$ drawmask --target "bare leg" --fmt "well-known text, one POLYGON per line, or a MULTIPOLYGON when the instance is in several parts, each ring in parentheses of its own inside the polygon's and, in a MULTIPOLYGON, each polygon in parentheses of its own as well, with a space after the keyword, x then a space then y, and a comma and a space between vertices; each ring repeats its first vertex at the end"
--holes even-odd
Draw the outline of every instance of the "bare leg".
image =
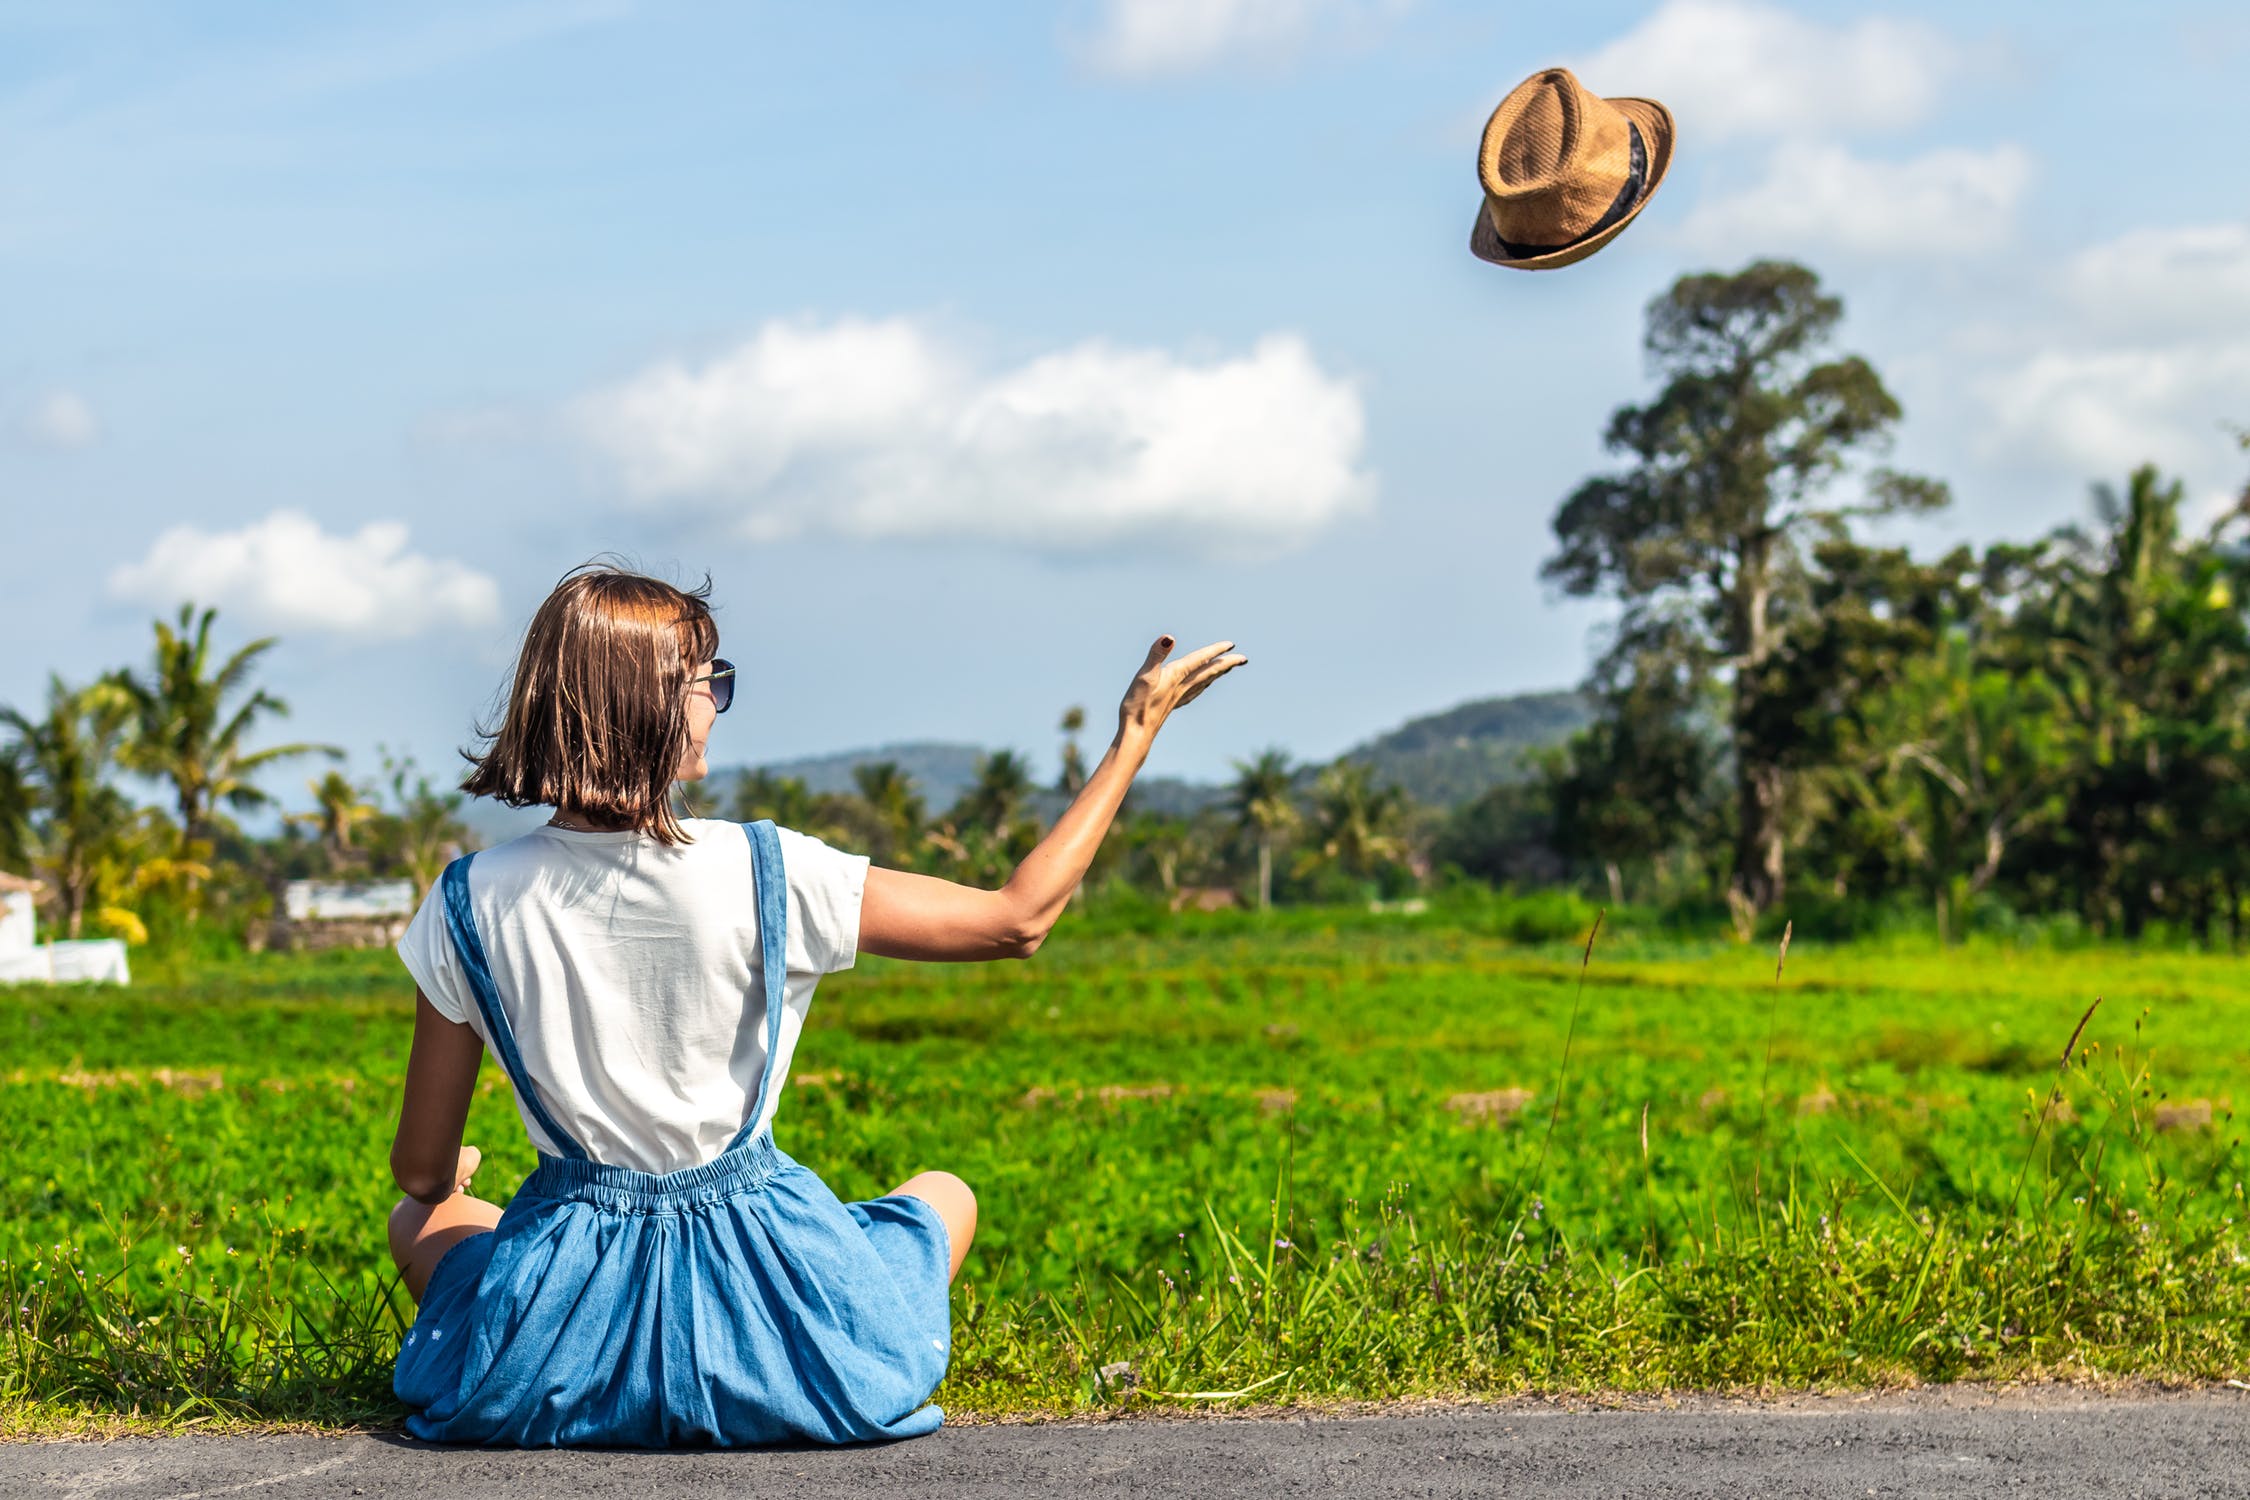
POLYGON ((501 1207, 469 1195, 465 1188, 481 1157, 475 1148, 463 1148, 456 1176, 459 1190, 440 1204, 432 1205, 403 1197, 391 1211, 388 1228, 390 1250, 410 1294, 419 1304, 434 1269, 447 1250, 465 1238, 492 1230, 501 1217, 501 1207))
POLYGON ((929 1171, 915 1175, 892 1190, 892 1194, 910 1194, 930 1203, 947 1226, 950 1242, 949 1281, 957 1276, 974 1237, 977 1223, 977 1205, 974 1193, 962 1179, 948 1172, 929 1171))

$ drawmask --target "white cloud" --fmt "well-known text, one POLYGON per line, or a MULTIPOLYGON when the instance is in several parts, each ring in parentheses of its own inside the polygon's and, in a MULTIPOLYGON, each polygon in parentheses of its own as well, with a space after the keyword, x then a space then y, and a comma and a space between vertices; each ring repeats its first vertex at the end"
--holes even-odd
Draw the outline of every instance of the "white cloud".
POLYGON ((1374 481, 1362 466, 1365 413, 1354 385, 1323 370, 1301 338, 1270 334, 1245 354, 1201 360, 1090 341, 1005 369, 985 370, 910 319, 770 323, 742 346, 697 368, 668 362, 578 402, 573 416, 630 494, 647 503, 701 505, 733 515, 746 534, 768 538, 817 529, 862 538, 968 537, 1064 555, 1124 547, 1205 555, 1254 555, 1284 550, 1372 504, 1374 481))
POLYGON ((1959 60, 1954 46, 1938 31, 1920 22, 1876 16, 1831 28, 1753 0, 1669 0, 1634 29, 1571 67, 1596 92, 1654 97, 1675 111, 1684 140, 1691 143, 1736 137, 1898 129, 1926 119, 1959 60))
POLYGON ((1971 386, 1985 413, 1984 448, 2030 467, 2116 481, 2148 461, 2185 479, 2193 496, 2208 508, 2240 492, 2246 464, 2233 430, 2250 421, 2250 223, 2139 229, 2080 251, 2062 266, 2017 341, 2017 357, 1995 363, 1971 386))
POLYGON ((2084 316, 2105 327, 2147 336, 2153 333, 2196 334, 2238 330, 2250 321, 2250 222, 2139 230, 2077 253, 2061 273, 2066 296, 2084 316))
POLYGON ((2013 231, 2016 211, 2032 176, 2032 160, 2021 147, 2005 144, 1984 150, 1945 147, 1899 163, 1866 160, 1837 145, 1806 142, 1785 144, 1773 153, 1763 180, 1745 190, 1700 201, 1678 231, 1683 241, 1707 252, 1793 253, 1809 248, 1909 258, 1942 258, 1982 252, 2003 244, 2013 231))
POLYGON ((1406 0, 1105 0, 1097 27, 1081 44, 1082 56, 1097 70, 1127 79, 1190 74, 1231 62, 1272 63, 1289 60, 1315 42, 1363 30, 1404 8, 1406 0))
POLYGON ((2083 475, 2120 479, 2133 468, 2148 461, 2185 476, 2200 490, 2240 481, 2241 457, 2226 427, 2250 419, 2250 340, 2227 346, 2042 352, 1980 381, 1976 389, 1993 417, 1992 446, 2045 457, 2052 464, 2083 475))
POLYGON ((486 626, 499 618, 498 591, 493 579, 456 561, 409 552, 407 526, 397 522, 371 522, 350 535, 330 533, 301 512, 281 510, 237 531, 213 533, 185 524, 162 533, 141 561, 116 568, 107 581, 112 597, 165 607, 187 598, 237 609, 260 625, 394 640, 449 625, 486 626))
POLYGON ((100 424, 90 404, 81 396, 69 390, 56 390, 41 398, 26 415, 25 428, 29 435, 42 444, 60 449, 73 450, 90 446, 100 438, 100 424))

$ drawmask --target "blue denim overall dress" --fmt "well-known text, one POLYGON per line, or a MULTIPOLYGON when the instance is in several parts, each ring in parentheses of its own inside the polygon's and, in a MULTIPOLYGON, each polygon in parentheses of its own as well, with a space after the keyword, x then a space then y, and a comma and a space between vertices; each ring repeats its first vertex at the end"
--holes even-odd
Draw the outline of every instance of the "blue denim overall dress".
POLYGON ((495 1231, 462 1240, 440 1260, 399 1354, 393 1389, 414 1412, 406 1428, 415 1438, 507 1446, 744 1446, 792 1441, 836 1443, 920 1436, 939 1427, 943 1413, 927 1401, 948 1368, 948 1231, 931 1204, 905 1194, 846 1204, 763 1133, 749 1139, 773 1084, 785 979, 786 888, 780 847, 771 822, 749 824, 760 937, 767 1061, 744 1126, 726 1150, 707 1164, 658 1175, 594 1161, 552 1118, 527 1074, 498 996, 468 899, 468 856, 446 869, 441 892, 447 927, 474 993, 490 1043, 525 1107, 555 1143, 506 1207, 495 1231))

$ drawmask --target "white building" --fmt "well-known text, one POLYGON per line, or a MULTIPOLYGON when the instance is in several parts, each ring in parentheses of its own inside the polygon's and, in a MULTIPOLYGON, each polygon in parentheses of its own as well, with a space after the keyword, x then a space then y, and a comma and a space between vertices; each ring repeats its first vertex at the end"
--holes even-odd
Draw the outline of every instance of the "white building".
POLYGON ((399 941, 417 906, 417 893, 411 881, 350 882, 294 880, 284 886, 280 910, 267 931, 266 942, 272 948, 288 950, 388 946, 399 941))
POLYGON ((0 983, 53 982, 130 982, 126 945, 117 939, 37 942, 34 898, 41 887, 37 882, 0 871, 0 983))

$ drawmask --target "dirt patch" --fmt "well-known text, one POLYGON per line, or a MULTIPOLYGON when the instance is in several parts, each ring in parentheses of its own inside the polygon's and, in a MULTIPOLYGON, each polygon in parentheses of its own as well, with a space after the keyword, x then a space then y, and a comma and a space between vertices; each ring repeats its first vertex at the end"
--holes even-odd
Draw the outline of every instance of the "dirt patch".
POLYGON ((2153 1119, 2156 1130, 2166 1132, 2198 1131, 2210 1129, 2214 1118, 2214 1103, 2207 1098, 2181 1101, 2161 1102, 2154 1107, 2153 1119))
MULTIPOLYGON (((192 1097, 208 1094, 225 1086, 221 1070, 176 1070, 162 1067, 151 1070, 87 1070, 76 1067, 51 1074, 51 1082, 88 1091, 153 1085, 192 1097)), ((42 1081, 19 1069, 8 1077, 11 1084, 42 1081)))
MULTIPOLYGON (((1162 1099, 1185 1093, 1183 1086, 1167 1083, 1134 1085, 1115 1084, 1099 1086, 1093 1092, 1095 1098, 1103 1104, 1113 1106, 1130 1101, 1162 1099)), ((1026 1091, 1018 1100, 1019 1108, 1037 1108, 1058 1100, 1083 1101, 1088 1091, 1078 1086, 1063 1088, 1038 1085, 1026 1091)))
POLYGON ((1166 1098, 1181 1092, 1179 1086, 1165 1083, 1140 1085, 1103 1085, 1096 1090, 1096 1097, 1104 1104, 1112 1105, 1131 1100, 1146 1100, 1166 1098))
POLYGON ((1519 1116, 1535 1096, 1530 1090, 1513 1086, 1497 1090, 1457 1093, 1446 1098, 1445 1105, 1464 1125, 1488 1121, 1505 1124, 1519 1116))

